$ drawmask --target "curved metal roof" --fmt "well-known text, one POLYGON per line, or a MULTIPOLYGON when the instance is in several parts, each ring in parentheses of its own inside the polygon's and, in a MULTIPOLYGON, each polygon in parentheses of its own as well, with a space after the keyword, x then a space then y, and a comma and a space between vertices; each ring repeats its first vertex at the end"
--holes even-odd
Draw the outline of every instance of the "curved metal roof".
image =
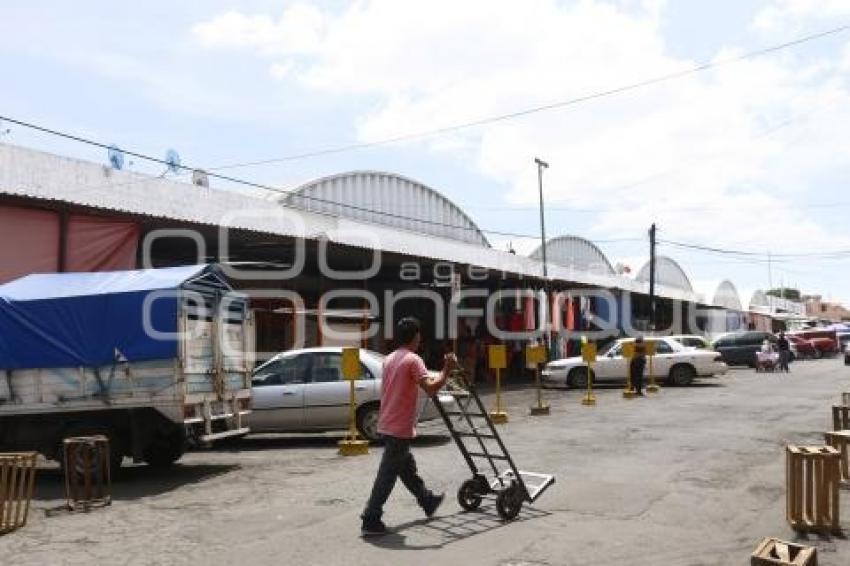
POLYGON ((292 205, 304 210, 380 224, 489 247, 489 241, 474 221, 460 208, 439 192, 421 183, 393 173, 374 171, 353 171, 321 178, 302 185, 278 200, 283 204, 292 205))
POLYGON ((713 305, 721 306, 727 309, 739 311, 743 310, 739 294, 734 284, 730 280, 725 280, 720 282, 715 292, 713 300, 713 305))
MULTIPOLYGON (((660 285, 689 291, 693 291, 693 287, 690 280, 687 275, 678 263, 674 260, 666 256, 660 255, 656 257, 656 282, 660 285)), ((649 281, 650 263, 648 260, 636 275, 636 280, 641 281, 649 281)))
MULTIPOLYGON (((611 263, 601 250, 592 242, 582 237, 570 235, 565 235, 546 240, 547 262, 584 271, 614 275, 615 271, 611 263)), ((534 259, 542 259, 542 246, 538 246, 529 256, 534 259)))
POLYGON ((750 300, 750 308, 757 307, 766 307, 770 305, 768 298, 765 292, 761 290, 755 290, 750 300))

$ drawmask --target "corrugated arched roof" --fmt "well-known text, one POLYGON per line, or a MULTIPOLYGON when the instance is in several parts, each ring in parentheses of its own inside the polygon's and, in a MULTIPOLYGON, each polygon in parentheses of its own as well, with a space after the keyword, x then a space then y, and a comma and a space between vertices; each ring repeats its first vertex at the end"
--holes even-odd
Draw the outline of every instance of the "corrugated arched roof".
POLYGON ((727 309, 739 311, 743 310, 739 294, 734 284, 728 280, 723 280, 718 286, 715 292, 713 300, 713 304, 717 306, 721 306, 727 309))
MULTIPOLYGON (((660 255, 656 257, 656 283, 663 286, 689 291, 693 291, 693 287, 690 280, 687 275, 678 263, 674 260, 666 256, 660 255)), ((650 272, 650 262, 648 261, 639 271, 636 276, 636 280, 641 281, 648 281, 650 272)))
POLYGON ((757 307, 765 307, 770 305, 768 298, 765 292, 761 290, 755 290, 750 300, 750 308, 757 307))
POLYGON ((377 171, 353 171, 321 178, 302 185, 278 200, 282 203, 295 206, 304 210, 380 224, 489 247, 489 241, 474 221, 460 208, 439 192, 423 184, 397 174, 377 171))
MULTIPOLYGON (((595 273, 615 274, 615 270, 609 260, 595 244, 584 238, 572 235, 564 235, 547 240, 546 246, 547 256, 547 262, 563 266, 595 273)), ((542 259, 542 247, 540 245, 528 256, 535 259, 542 259)))

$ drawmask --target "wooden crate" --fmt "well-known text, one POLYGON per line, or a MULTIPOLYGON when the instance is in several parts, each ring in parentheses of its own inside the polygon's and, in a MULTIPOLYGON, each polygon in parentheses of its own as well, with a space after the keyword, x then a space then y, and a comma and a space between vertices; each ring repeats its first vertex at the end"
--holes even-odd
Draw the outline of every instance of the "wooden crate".
POLYGON ((22 527, 26 524, 34 486, 36 455, 35 451, 25 453, 0 453, 0 534, 4 534, 22 527))
POLYGON ((817 553, 814 547, 786 542, 773 538, 764 538, 751 556, 751 566, 817 566, 817 553))
POLYGON ((844 405, 833 405, 832 409, 833 423, 833 431, 850 430, 850 406, 844 405))
POLYGON ((826 444, 838 450, 840 454, 840 486, 846 488, 850 487, 850 430, 842 430, 838 431, 828 431, 824 433, 826 444))
POLYGON ((63 440, 66 499, 68 508, 73 511, 80 509, 87 511, 92 508, 106 506, 111 504, 110 449, 108 438, 102 435, 67 438, 63 440))
POLYGON ((839 498, 839 467, 840 453, 835 448, 828 446, 803 446, 787 445, 786 450, 786 471, 787 493, 786 516, 788 522, 793 529, 799 531, 808 531, 840 533, 839 498))

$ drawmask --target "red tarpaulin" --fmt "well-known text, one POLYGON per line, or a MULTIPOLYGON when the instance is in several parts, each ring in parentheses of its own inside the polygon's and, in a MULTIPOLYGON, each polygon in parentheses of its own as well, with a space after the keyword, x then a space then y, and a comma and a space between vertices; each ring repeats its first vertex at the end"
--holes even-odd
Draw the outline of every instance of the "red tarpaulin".
POLYGON ((0 283, 4 283, 25 275, 35 273, 56 272, 59 267, 59 232, 60 228, 59 215, 53 212, 21 207, 0 206, 0 283))
POLYGON ((139 225, 133 222, 100 217, 71 214, 68 221, 66 271, 74 272, 105 271, 134 269, 136 265, 136 255, 140 231, 139 225))

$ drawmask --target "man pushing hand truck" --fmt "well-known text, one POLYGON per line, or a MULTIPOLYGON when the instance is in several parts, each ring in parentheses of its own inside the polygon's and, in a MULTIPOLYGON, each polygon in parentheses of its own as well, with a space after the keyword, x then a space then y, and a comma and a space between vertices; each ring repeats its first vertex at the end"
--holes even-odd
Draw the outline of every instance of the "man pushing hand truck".
POLYGON ((429 377, 427 369, 421 357, 416 353, 421 341, 420 321, 410 316, 398 321, 395 338, 400 346, 386 358, 383 368, 378 431, 383 436, 384 450, 371 493, 361 517, 362 521, 361 532, 363 536, 379 536, 388 533, 387 528, 382 520, 383 508, 399 477, 405 486, 417 500, 427 517, 432 517, 444 499, 444 494, 435 494, 428 490, 418 473, 415 460, 410 450, 411 440, 416 437, 415 425, 418 415, 417 407, 419 390, 424 390, 429 397, 434 397, 445 384, 450 373, 458 367, 458 361, 453 353, 444 355, 444 367, 438 377, 429 377))

